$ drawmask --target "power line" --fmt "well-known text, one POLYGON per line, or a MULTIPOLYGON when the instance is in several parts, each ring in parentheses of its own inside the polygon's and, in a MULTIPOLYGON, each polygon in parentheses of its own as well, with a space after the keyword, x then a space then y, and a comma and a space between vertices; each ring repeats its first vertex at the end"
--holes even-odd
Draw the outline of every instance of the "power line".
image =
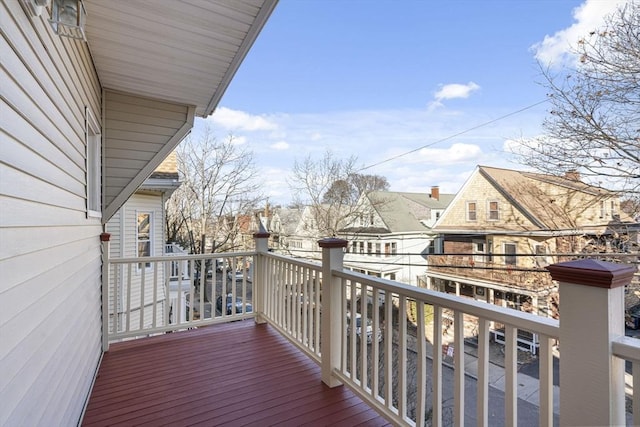
POLYGON ((361 172, 371 168, 397 159, 416 152, 423 149, 454 138, 474 130, 478 129, 506 118, 515 115, 539 105, 548 101, 545 99, 522 108, 486 122, 480 124, 457 133, 411 150, 386 159, 381 161, 364 167, 358 171, 361 172))

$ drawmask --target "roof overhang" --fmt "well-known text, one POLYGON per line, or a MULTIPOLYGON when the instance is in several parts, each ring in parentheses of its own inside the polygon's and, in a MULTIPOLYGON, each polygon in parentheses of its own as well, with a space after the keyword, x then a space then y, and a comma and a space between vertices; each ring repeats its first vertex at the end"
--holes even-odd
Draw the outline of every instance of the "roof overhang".
POLYGON ((204 118, 213 112, 238 68, 277 4, 277 0, 190 0, 118 1, 84 0, 87 12, 86 31, 88 44, 102 87, 136 95, 195 107, 195 114, 204 118))

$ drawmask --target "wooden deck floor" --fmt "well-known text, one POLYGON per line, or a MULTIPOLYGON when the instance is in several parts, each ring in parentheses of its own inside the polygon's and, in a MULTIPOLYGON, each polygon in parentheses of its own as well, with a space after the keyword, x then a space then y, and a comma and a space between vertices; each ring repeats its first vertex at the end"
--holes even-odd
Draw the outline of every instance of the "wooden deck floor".
POLYGON ((87 426, 125 425, 174 426, 200 425, 207 426, 271 426, 329 425, 334 426, 381 426, 391 424, 358 398, 346 387, 329 388, 321 382, 319 366, 292 345, 269 325, 257 325, 252 321, 241 321, 116 344, 104 356, 82 425, 87 426))

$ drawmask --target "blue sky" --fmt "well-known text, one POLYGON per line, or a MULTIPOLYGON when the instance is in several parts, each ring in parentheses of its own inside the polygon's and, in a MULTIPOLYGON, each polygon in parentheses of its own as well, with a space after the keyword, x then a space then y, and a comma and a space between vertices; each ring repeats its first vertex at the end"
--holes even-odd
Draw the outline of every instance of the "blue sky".
POLYGON ((292 199, 287 182, 293 162, 309 155, 319 158, 328 148, 338 157, 356 156, 363 172, 387 177, 392 191, 426 192, 435 184, 445 193, 455 193, 478 164, 524 170, 523 166, 513 163, 505 149, 514 138, 538 136, 548 107, 537 61, 556 67, 571 60, 566 51, 581 36, 598 26, 619 0, 432 0, 428 1, 346 0, 281 0, 233 80, 212 117, 197 120, 192 136, 196 138, 206 122, 220 139, 232 133, 237 143, 254 152, 263 183, 263 191, 272 203, 286 204, 292 199), (413 153, 386 161, 409 151, 413 153))

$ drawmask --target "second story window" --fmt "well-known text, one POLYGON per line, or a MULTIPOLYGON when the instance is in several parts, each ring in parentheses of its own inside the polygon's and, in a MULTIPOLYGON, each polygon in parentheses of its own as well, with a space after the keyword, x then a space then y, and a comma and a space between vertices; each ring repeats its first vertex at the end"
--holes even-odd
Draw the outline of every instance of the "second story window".
POLYGON ((467 213, 467 221, 476 221, 477 219, 477 203, 472 201, 466 203, 467 210, 466 215, 467 213))
POLYGON ((499 220, 499 205, 498 201, 489 201, 488 204, 488 212, 487 219, 491 221, 495 221, 499 220))
POLYGON ((605 218, 606 216, 606 206, 605 201, 601 201, 600 204, 600 218, 605 218))

